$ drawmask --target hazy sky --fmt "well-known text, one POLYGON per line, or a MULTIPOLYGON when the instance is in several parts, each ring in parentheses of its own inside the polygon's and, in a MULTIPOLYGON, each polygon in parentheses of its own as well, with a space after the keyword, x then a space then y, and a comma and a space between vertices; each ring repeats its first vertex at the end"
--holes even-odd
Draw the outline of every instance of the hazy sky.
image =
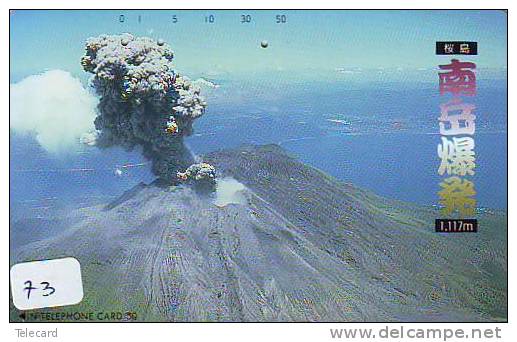
POLYGON ((118 33, 127 32, 164 39, 171 44, 176 53, 176 64, 179 70, 189 73, 198 73, 213 76, 223 73, 245 75, 250 72, 267 72, 280 70, 299 73, 315 73, 329 71, 339 67, 369 69, 395 68, 414 69, 435 67, 439 57, 434 54, 436 40, 471 40, 479 42, 479 56, 474 58, 480 68, 506 68, 507 15, 501 11, 265 11, 16 11, 11 17, 11 70, 13 74, 25 75, 49 69, 63 69, 78 75, 83 73, 79 62, 84 50, 84 42, 89 37, 104 33, 118 33), (275 23, 277 15, 287 15, 287 22, 282 24, 275 23), (251 14, 251 23, 241 23, 241 14, 251 14), (214 23, 205 23, 205 16, 214 15, 214 23), (259 46, 262 40, 269 41, 269 47, 264 49, 259 46), (125 15, 125 23, 118 22, 121 14, 125 15), (177 15, 177 23, 173 23, 173 15, 177 15))

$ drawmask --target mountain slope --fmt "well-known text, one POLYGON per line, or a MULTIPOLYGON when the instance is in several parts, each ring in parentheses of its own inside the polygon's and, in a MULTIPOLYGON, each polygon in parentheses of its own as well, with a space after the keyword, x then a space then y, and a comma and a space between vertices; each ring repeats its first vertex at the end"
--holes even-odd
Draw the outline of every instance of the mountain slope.
MULTIPOLYGON (((480 214, 479 234, 434 234, 434 218, 440 216, 433 210, 385 199, 337 180, 292 158, 274 144, 212 153, 203 159, 216 165, 221 177, 232 177, 245 185, 244 203, 215 206, 213 198, 186 187, 168 187, 140 184, 110 204, 81 209, 69 214, 79 221, 59 236, 30 244, 13 253, 12 263, 26 260, 74 256, 81 262, 85 296, 82 303, 72 307, 42 310, 50 311, 136 312, 140 321, 499 321, 507 318, 506 294, 507 286, 506 213, 487 211, 480 214)), ((16 310, 12 308, 11 317, 16 320, 16 310)))

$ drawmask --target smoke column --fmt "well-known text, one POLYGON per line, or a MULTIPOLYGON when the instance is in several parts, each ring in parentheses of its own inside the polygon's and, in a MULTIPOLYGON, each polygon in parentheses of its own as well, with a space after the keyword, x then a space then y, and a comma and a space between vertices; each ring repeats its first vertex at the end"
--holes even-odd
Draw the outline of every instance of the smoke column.
POLYGON ((98 106, 99 113, 94 122, 97 132, 96 145, 100 147, 120 146, 130 149, 141 145, 145 157, 152 161, 152 171, 161 179, 173 183, 177 180, 177 172, 185 169, 194 162, 194 158, 184 144, 183 137, 192 134, 192 122, 204 113, 207 104, 200 95, 200 89, 191 83, 189 79, 175 72, 172 64, 173 52, 169 46, 161 40, 156 41, 145 37, 135 37, 129 34, 120 35, 104 35, 86 40, 86 52, 81 61, 84 70, 93 74, 92 85, 100 99, 98 106))

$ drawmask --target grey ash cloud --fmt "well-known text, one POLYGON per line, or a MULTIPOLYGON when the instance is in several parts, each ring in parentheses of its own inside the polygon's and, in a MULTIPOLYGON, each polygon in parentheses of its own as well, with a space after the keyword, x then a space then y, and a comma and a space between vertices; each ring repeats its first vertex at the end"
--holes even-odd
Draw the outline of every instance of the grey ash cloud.
POLYGON ((193 121, 205 113, 206 103, 200 95, 200 89, 187 78, 175 72, 172 61, 174 56, 171 47, 162 40, 156 41, 146 37, 136 37, 130 34, 102 35, 86 40, 86 52, 81 61, 84 70, 93 74, 92 85, 100 99, 98 106, 99 115, 95 118, 95 127, 97 131, 96 145, 100 147, 121 146, 129 150, 141 145, 145 157, 151 160, 153 172, 163 180, 174 183, 177 179, 177 172, 186 170, 194 161, 194 157, 184 144, 183 138, 191 134, 193 121))

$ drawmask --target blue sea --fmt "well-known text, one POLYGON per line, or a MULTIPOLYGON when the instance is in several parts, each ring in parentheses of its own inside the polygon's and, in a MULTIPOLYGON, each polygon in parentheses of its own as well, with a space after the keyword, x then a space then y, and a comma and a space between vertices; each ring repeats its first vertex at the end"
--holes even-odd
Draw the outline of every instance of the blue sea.
MULTIPOLYGON (((439 181, 443 178, 436 173, 440 163, 437 153, 437 146, 440 142, 438 123, 439 105, 448 99, 438 94, 437 84, 413 82, 366 82, 358 83, 339 81, 299 82, 241 81, 214 79, 220 86, 216 89, 203 89, 209 106, 205 115, 195 122, 193 135, 185 140, 194 154, 201 155, 215 150, 236 147, 242 144, 278 144, 304 162, 344 181, 386 197, 430 206, 438 204, 439 181)), ((75 153, 57 157, 49 155, 29 136, 21 136, 11 133, 10 183, 11 211, 12 216, 40 216, 58 206, 81 206, 104 202, 117 196, 140 182, 151 182, 154 178, 147 162, 138 151, 125 151, 119 148, 103 150, 78 144, 75 153), (115 173, 116 169, 125 170, 120 176, 115 173)), ((479 80, 477 96, 464 100, 476 104, 476 131, 475 135, 476 173, 473 178, 479 207, 507 209, 507 103, 506 80, 479 80)))

